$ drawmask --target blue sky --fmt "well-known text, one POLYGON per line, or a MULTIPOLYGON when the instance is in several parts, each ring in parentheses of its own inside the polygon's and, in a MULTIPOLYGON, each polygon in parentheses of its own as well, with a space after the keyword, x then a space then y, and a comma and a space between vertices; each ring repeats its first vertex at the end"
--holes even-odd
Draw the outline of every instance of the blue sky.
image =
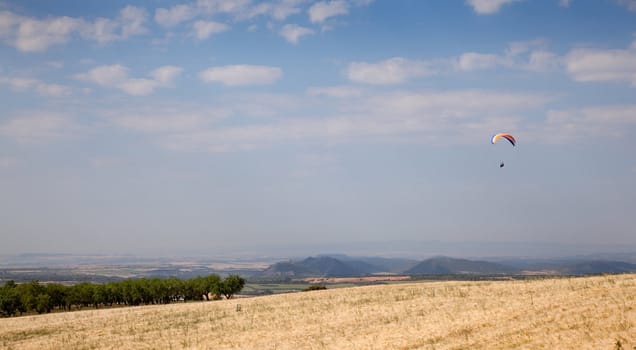
POLYGON ((29 252, 171 254, 256 250, 282 246, 394 241, 578 243, 606 249, 607 245, 636 246, 636 162, 633 139, 636 128, 636 0, 472 0, 464 1, 298 0, 88 1, 0 0, 0 207, 1 254, 29 252), (518 139, 517 147, 488 141, 496 132, 510 132, 518 139))

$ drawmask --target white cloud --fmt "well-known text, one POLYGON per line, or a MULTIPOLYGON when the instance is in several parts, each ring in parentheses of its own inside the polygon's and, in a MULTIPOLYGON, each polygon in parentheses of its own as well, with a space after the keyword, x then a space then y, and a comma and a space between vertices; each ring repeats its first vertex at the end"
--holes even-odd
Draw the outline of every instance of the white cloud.
POLYGON ((504 5, 512 3, 520 0, 467 0, 467 3, 472 6, 474 11, 479 14, 493 14, 499 12, 500 8, 504 5))
POLYGON ((258 16, 267 15, 272 11, 273 5, 272 3, 266 2, 262 2, 252 7, 246 12, 241 15, 241 17, 246 18, 250 18, 250 19, 258 16))
POLYGON ((128 68, 122 65, 116 64, 117 65, 100 66, 93 69, 85 73, 75 75, 76 79, 92 82, 102 86, 111 87, 117 86, 127 80, 128 76, 128 68))
MULTIPOLYGON (((553 98, 542 94, 476 90, 371 92, 345 86, 311 88, 303 95, 236 93, 218 97, 205 106, 175 106, 168 103, 131 108, 115 106, 102 113, 102 118, 117 127, 146 134, 160 145, 173 150, 222 152, 268 147, 273 144, 307 142, 318 143, 364 142, 375 139, 392 142, 445 142, 482 143, 484 134, 503 128, 519 135, 529 142, 552 142, 593 135, 620 136, 626 134, 625 126, 636 126, 636 106, 619 106, 557 111, 551 111, 544 123, 535 123, 532 116, 543 110, 553 98)), ((42 128, 53 132, 33 131, 33 137, 27 136, 26 128, 6 123, 0 127, 2 135, 11 135, 22 140, 52 138, 62 131, 52 126, 42 128)), ((63 125, 49 122, 47 125, 63 125)))
MULTIPOLYGON (((522 1, 524 0, 465 0, 473 8, 476 13, 481 14, 493 14, 499 12, 499 11, 503 5, 509 4, 515 2, 522 1)), ((631 11, 636 11, 636 0, 615 0, 616 3, 626 8, 631 11)), ((567 8, 571 6, 573 0, 558 0, 558 6, 567 8)))
POLYGON ((532 71, 539 72, 544 72, 553 70, 557 68, 561 65, 561 58, 555 54, 549 51, 543 50, 535 50, 530 53, 529 60, 527 64, 525 65, 525 69, 532 71))
POLYGON ((308 12, 311 23, 321 23, 325 21, 330 18, 335 16, 348 14, 349 10, 348 5, 345 1, 341 0, 335 0, 331 1, 321 1, 316 3, 309 8, 308 12))
POLYGON ((95 40, 100 43, 104 43, 114 41, 118 38, 116 32, 118 28, 116 21, 110 19, 102 18, 98 18, 92 23, 87 23, 83 26, 85 26, 86 30, 83 34, 83 36, 90 39, 95 40))
POLYGON ((325 96, 339 98, 351 98, 358 97, 362 96, 362 91, 358 88, 347 86, 335 86, 333 87, 312 87, 307 89, 307 94, 311 96, 325 96))
POLYGON ((287 41, 293 44, 297 44, 301 37, 312 34, 315 32, 308 28, 304 27, 294 24, 287 24, 279 31, 280 35, 284 37, 287 41))
POLYGON ((14 34, 15 28, 23 19, 23 17, 14 14, 8 11, 0 11, 0 38, 5 38, 10 36, 14 34))
POLYGON ((162 86, 167 86, 171 85, 174 80, 180 75, 183 70, 181 67, 175 66, 163 66, 155 70, 150 73, 150 76, 162 86))
POLYGON ((51 46, 63 44, 69 40, 72 33, 81 27, 82 21, 68 17, 62 17, 40 20, 16 16, 12 21, 15 25, 9 39, 18 50, 24 52, 41 52, 45 51, 51 46))
POLYGON ((9 85, 13 89, 17 91, 26 91, 34 87, 37 83, 37 79, 27 78, 12 78, 0 77, 0 83, 9 85))
POLYGON ((410 79, 433 74, 435 72, 431 69, 429 61, 416 61, 410 60, 400 57, 396 57, 376 63, 358 62, 353 62, 348 65, 347 75, 350 81, 369 84, 396 84, 403 83, 410 79))
POLYGON ((153 71, 149 74, 152 79, 140 78, 129 78, 128 74, 129 70, 127 67, 117 64, 116 65, 100 66, 93 69, 85 73, 75 75, 75 79, 91 82, 101 86, 115 88, 119 89, 130 95, 140 96, 152 94, 156 88, 171 86, 174 79, 182 72, 182 68, 175 66, 163 66, 153 71))
POLYGON ((58 84, 51 84, 41 83, 36 86, 36 90, 38 94, 45 96, 56 97, 70 96, 72 93, 70 88, 66 86, 58 84))
POLYGON ((566 70, 574 80, 582 82, 629 82, 636 88, 636 50, 610 50, 588 49, 574 49, 565 58, 566 70))
POLYGON ((149 115, 143 113, 135 114, 130 114, 122 116, 117 116, 112 120, 120 127, 137 131, 149 133, 176 133, 195 130, 205 125, 206 118, 200 115, 188 113, 181 111, 173 111, 169 114, 165 112, 161 114, 153 113, 149 115))
POLYGON ((202 40, 208 39, 211 35, 219 33, 226 31, 231 27, 225 24, 212 21, 206 21, 198 20, 193 25, 194 34, 197 39, 202 40))
POLYGON ((493 54, 482 54, 473 52, 469 52, 461 55, 458 61, 458 69, 464 71, 468 71, 486 69, 490 69, 496 67, 504 62, 504 59, 497 55, 493 54))
MULTIPOLYGON (((199 0, 195 2, 187 4, 180 4, 167 9, 165 8, 160 8, 155 11, 155 21, 159 24, 165 27, 173 27, 201 16, 208 17, 218 14, 228 14, 233 16, 236 21, 251 19, 258 16, 267 16, 279 21, 284 20, 291 15, 302 12, 300 5, 304 4, 307 0, 281 0, 260 2, 252 5, 251 0, 199 0)), ((195 32, 195 36, 200 39, 206 39, 212 34, 220 32, 229 29, 229 26, 224 25, 211 21, 205 21, 201 20, 196 22, 193 27, 195 32)))
POLYGON ((13 90, 22 92, 33 91, 37 92, 39 95, 51 97, 62 97, 72 95, 72 90, 70 87, 58 84, 51 84, 43 82, 37 79, 29 78, 16 78, 0 77, 0 84, 5 84, 10 86, 13 90))
POLYGON ((244 12, 244 13, 238 16, 241 18, 253 18, 259 16, 268 16, 276 20, 281 21, 292 15, 300 13, 302 11, 300 6, 307 1, 305 0, 279 0, 275 2, 262 2, 257 4, 244 12))
POLYGON ((88 39, 95 40, 100 43, 105 43, 118 40, 124 40, 132 36, 147 33, 148 29, 144 25, 147 20, 147 14, 144 9, 132 6, 127 6, 120 11, 119 16, 114 19, 103 18, 99 18, 92 22, 83 22, 79 31, 82 36, 88 39))
POLYGON ((155 14, 155 22, 162 26, 166 27, 170 27, 175 26, 183 22, 191 20, 197 16, 197 12, 195 7, 191 5, 187 4, 179 4, 181 5, 176 5, 169 9, 161 8, 156 9, 155 14))
POLYGON ((145 34, 148 30, 144 25, 147 20, 147 14, 144 9, 128 5, 120 11, 119 19, 118 17, 117 21, 121 27, 121 31, 120 38, 125 39, 133 35, 145 34))
POLYGON ((154 80, 142 78, 129 78, 117 85, 117 87, 126 93, 130 95, 137 96, 143 96, 148 95, 153 93, 155 89, 159 86, 158 82, 154 80))
POLYGON ((517 41, 509 43, 505 53, 506 56, 513 57, 528 53, 537 50, 544 50, 547 46, 547 42, 543 39, 533 39, 535 40, 517 41))
POLYGON ((19 143, 36 143, 47 142, 62 137, 71 135, 79 129, 72 120, 67 116, 59 114, 43 112, 36 112, 27 116, 10 119, 0 125, 0 135, 10 138, 19 143))
MULTIPOLYGON (((220 14, 227 14, 232 16, 235 21, 248 20, 258 16, 267 16, 277 21, 281 21, 292 15, 300 13, 302 10, 301 5, 307 2, 307 0, 285 0, 265 1, 252 4, 251 0, 198 0, 198 1, 186 4, 181 4, 168 8, 160 8, 155 11, 155 22, 165 27, 173 27, 185 22, 188 22, 198 17, 208 17, 220 14)), ((205 39, 212 34, 229 29, 229 27, 216 22, 200 20, 193 26, 196 38, 205 39)))
POLYGON ((636 126, 636 105, 611 105, 607 106, 598 106, 575 109, 559 110, 554 110, 548 111, 545 125, 545 129, 539 137, 543 137, 542 141, 554 143, 566 142, 573 138, 606 137, 620 137, 625 135, 629 129, 636 126))
POLYGON ((197 0, 197 7, 201 10, 209 14, 222 13, 238 13, 244 11, 250 3, 250 0, 197 0))
POLYGON ((403 92, 384 94, 382 98, 370 99, 367 108, 374 110, 378 113, 389 115, 408 115, 415 116, 420 114, 434 116, 438 118, 458 118, 477 117, 481 115, 505 115, 511 112, 535 108, 549 102, 552 98, 539 94, 532 94, 510 93, 481 90, 460 90, 458 91, 436 92, 403 92))
POLYGON ((625 7, 631 11, 636 11, 636 0, 617 0, 619 4, 625 7))
POLYGON ((116 19, 99 18, 92 22, 83 19, 64 16, 44 19, 38 19, 16 15, 7 11, 0 12, 0 39, 4 40, 21 52, 43 52, 52 46, 64 44, 69 41, 75 33, 85 38, 98 41, 100 43, 126 39, 131 36, 146 33, 148 28, 143 27, 147 17, 145 10, 132 6, 127 6, 121 10, 116 19))
POLYGON ((536 72, 545 72, 557 69, 562 66, 562 58, 546 49, 546 43, 542 40, 531 40, 533 41, 515 42, 511 43, 503 53, 499 54, 488 53, 468 52, 462 54, 457 57, 451 57, 428 60, 412 60, 400 57, 396 57, 375 63, 363 62, 353 62, 348 65, 346 73, 350 81, 355 82, 380 85, 401 84, 413 79, 444 73, 455 72, 466 72, 501 68, 522 70, 536 72))
POLYGON ((254 65, 228 65, 230 66, 211 67, 199 73, 199 78, 205 82, 219 82, 229 86, 262 85, 273 84, 282 77, 282 71, 279 67, 274 67, 254 65))
POLYGON ((130 108, 125 107, 121 109, 111 109, 103 113, 104 117, 114 125, 121 128, 138 132, 150 134, 160 137, 164 135, 188 133, 213 127, 214 125, 228 116, 228 112, 223 109, 198 106, 181 105, 177 106, 170 103, 161 103, 145 106, 138 106, 130 108))
POLYGON ((301 8, 298 6, 306 2, 305 0, 282 0, 276 3, 273 3, 271 8, 268 12, 271 17, 277 20, 281 21, 292 15, 297 14, 301 12, 301 8))
POLYGON ((413 92, 403 91, 388 93, 358 94, 343 87, 316 88, 305 97, 274 94, 240 94, 219 97, 213 104, 224 112, 205 111, 202 107, 195 114, 184 110, 177 113, 166 113, 161 106, 155 106, 138 114, 111 110, 118 126, 151 134, 165 147, 176 150, 199 150, 215 152, 259 148, 278 143, 301 142, 356 142, 373 138, 404 140, 410 138, 418 142, 430 142, 461 136, 451 139, 470 143, 483 141, 483 134, 488 134, 494 129, 504 127, 510 131, 520 130, 524 119, 521 115, 544 107, 551 97, 535 94, 520 94, 480 90, 468 90, 437 92, 413 92), (350 98, 333 99, 334 95, 341 97, 353 92, 356 101, 352 104, 350 98), (225 125, 222 120, 233 120, 225 125), (234 122, 238 120, 251 122, 234 122))
POLYGON ((457 70, 462 71, 470 71, 492 69, 500 67, 532 71, 539 72, 543 72, 555 69, 560 66, 560 58, 555 54, 546 49, 546 43, 542 40, 532 40, 530 41, 514 42, 510 44, 503 54, 499 54, 468 52, 460 55, 455 64, 457 70))

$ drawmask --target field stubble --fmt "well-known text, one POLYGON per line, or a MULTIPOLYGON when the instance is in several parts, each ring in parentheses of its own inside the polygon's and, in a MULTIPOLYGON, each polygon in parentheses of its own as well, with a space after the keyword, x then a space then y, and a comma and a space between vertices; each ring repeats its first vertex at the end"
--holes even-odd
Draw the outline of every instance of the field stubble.
POLYGON ((0 347, 7 349, 330 349, 502 349, 517 348, 540 349, 634 349, 636 345, 636 275, 615 275, 579 278, 560 278, 528 281, 466 282, 421 282, 336 289, 231 300, 84 311, 0 319, 0 347))

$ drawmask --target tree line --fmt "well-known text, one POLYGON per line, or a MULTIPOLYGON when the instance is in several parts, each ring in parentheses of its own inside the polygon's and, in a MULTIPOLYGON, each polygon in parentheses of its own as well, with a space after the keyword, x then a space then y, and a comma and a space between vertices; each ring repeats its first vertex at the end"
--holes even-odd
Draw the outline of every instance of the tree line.
POLYGON ((69 286, 58 283, 47 283, 43 284, 36 280, 26 283, 17 284, 12 280, 7 281, 0 289, 0 316, 7 317, 30 312, 47 313, 57 310, 68 311, 89 307, 135 306, 139 305, 162 304, 195 300, 204 300, 230 298, 242 290, 246 281, 238 275, 230 275, 222 280, 216 273, 204 277, 200 276, 195 278, 183 280, 175 277, 165 278, 146 278, 125 280, 100 284, 85 282, 69 286))

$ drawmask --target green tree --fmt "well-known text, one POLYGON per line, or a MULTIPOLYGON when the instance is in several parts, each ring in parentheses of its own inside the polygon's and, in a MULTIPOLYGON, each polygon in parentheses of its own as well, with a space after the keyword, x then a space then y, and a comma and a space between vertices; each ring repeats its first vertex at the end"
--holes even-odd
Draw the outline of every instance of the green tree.
POLYGON ((185 303, 189 300, 193 300, 200 299, 202 294, 198 291, 197 282, 195 279, 190 279, 183 281, 182 290, 182 296, 185 303))
POLYGON ((52 302, 51 297, 47 294, 41 294, 37 296, 36 301, 36 306, 35 310, 36 310, 38 314, 47 313, 49 313, 52 309, 52 302))
POLYGON ((205 277, 205 285, 206 289, 205 292, 206 300, 209 300, 209 295, 212 294, 214 298, 215 299, 219 299, 220 297, 221 280, 219 276, 215 274, 212 274, 205 277))
POLYGON ((153 298, 150 286, 150 280, 146 278, 142 278, 142 279, 135 280, 134 283, 136 286, 137 290, 139 294, 140 302, 140 304, 150 304, 153 298))
POLYGON ((108 305, 112 306, 113 303, 119 305, 124 302, 122 292, 121 283, 115 282, 110 282, 105 285, 106 292, 105 292, 108 305))
POLYGON ((148 287, 149 293, 151 297, 151 303, 154 304, 163 303, 166 298, 167 291, 167 287, 165 281, 159 278, 153 278, 148 281, 148 287))
POLYGON ((202 276, 198 276, 191 280, 192 285, 193 299, 198 300, 200 300, 204 295, 207 299, 207 291, 205 278, 201 277, 202 276))
POLYGON ((219 288, 221 281, 218 275, 213 274, 205 277, 199 276, 189 281, 192 285, 193 294, 193 298, 200 300, 202 296, 208 301, 211 299, 209 297, 212 293, 216 298, 219 294, 219 288))
POLYGON ((22 309, 18 309, 22 312, 25 312, 37 309, 37 299, 40 294, 44 294, 45 291, 43 286, 39 284, 38 280, 33 280, 32 282, 19 284, 15 288, 20 297, 21 305, 22 309))
POLYGON ((16 289, 16 283, 12 280, 8 280, 5 284, 0 290, 0 311, 3 316, 12 316, 16 314, 19 310, 21 304, 20 297, 16 289))
POLYGON ((76 306, 79 308, 88 306, 94 304, 93 299, 93 291, 94 287, 91 283, 85 282, 80 283, 70 287, 69 292, 67 296, 67 305, 70 311, 71 306, 76 306))
POLYGON ((67 296, 68 292, 68 287, 58 283, 48 283, 44 288, 44 293, 50 297, 52 307, 56 307, 61 309, 66 307, 66 304, 65 300, 67 296))
POLYGON ((134 306, 142 304, 142 296, 138 284, 135 280, 124 280, 119 283, 121 288, 123 302, 127 305, 132 305, 134 306))
POLYGON ((105 284, 97 284, 93 286, 92 291, 92 302, 94 307, 97 308, 101 305, 107 305, 109 301, 109 291, 105 284))
POLYGON ((230 275, 224 279, 220 284, 220 288, 219 292, 223 295, 228 299, 232 299, 233 295, 241 291, 245 284, 245 280, 241 277, 237 275, 230 275))
POLYGON ((184 297, 184 283, 182 280, 175 277, 170 277, 165 280, 166 293, 163 298, 165 298, 164 303, 169 303, 173 301, 177 301, 184 297))

